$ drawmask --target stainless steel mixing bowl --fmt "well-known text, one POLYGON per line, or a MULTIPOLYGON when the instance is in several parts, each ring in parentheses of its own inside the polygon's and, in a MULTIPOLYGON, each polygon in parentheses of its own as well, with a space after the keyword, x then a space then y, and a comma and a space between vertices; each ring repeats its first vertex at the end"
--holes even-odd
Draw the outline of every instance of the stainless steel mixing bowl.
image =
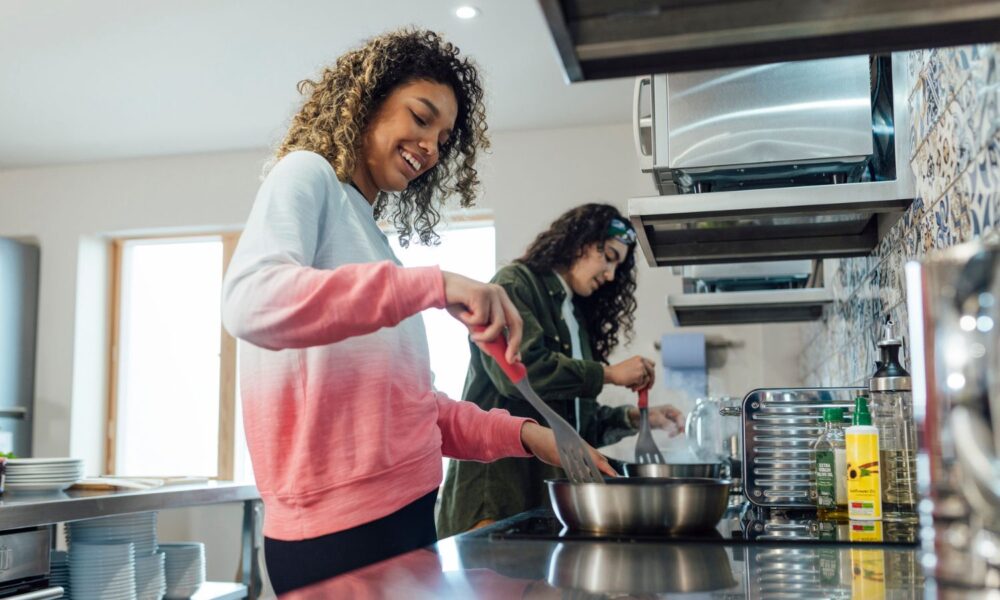
POLYGON ((722 463, 687 463, 661 464, 651 463, 647 464, 625 463, 624 468, 624 474, 628 477, 671 478, 719 478, 722 470, 722 463))
POLYGON ((673 533, 709 530, 714 528, 726 510, 730 485, 730 480, 703 478, 608 478, 604 484, 590 483, 572 483, 564 479, 546 481, 555 514, 562 524, 571 529, 604 533, 673 533))

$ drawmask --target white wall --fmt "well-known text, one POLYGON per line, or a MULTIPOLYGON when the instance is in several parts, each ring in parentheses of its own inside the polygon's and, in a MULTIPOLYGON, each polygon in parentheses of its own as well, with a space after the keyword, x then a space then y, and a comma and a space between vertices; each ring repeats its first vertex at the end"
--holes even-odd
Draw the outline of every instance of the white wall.
MULTIPOLYGON (((109 234, 147 230, 178 231, 239 226, 250 209, 266 150, 19 170, 0 171, 0 236, 34 236, 42 247, 34 436, 36 456, 85 456, 90 474, 100 472, 107 391, 107 254, 103 241, 109 234)), ((520 255, 536 233, 566 209, 583 202, 609 201, 625 212, 627 197, 655 193, 650 179, 639 172, 627 125, 574 129, 500 133, 493 136, 494 151, 482 161, 483 206, 494 209, 499 263, 503 264, 520 255)), ((710 378, 711 393, 740 395, 757 386, 797 384, 798 325, 784 326, 740 326, 704 328, 705 332, 741 343, 743 347, 727 352, 726 364, 710 378)), ((654 356, 653 342, 672 328, 665 306, 665 294, 680 290, 680 282, 665 269, 652 269, 640 264, 636 342, 616 353, 616 361, 636 353, 654 356)), ((234 543, 230 565, 210 565, 211 576, 230 578, 236 563, 234 543)), ((630 395, 613 390, 601 398, 611 404, 633 400, 630 395)), ((658 385, 650 400, 683 402, 658 385)), ((213 537, 210 530, 197 528, 204 540, 213 537)))

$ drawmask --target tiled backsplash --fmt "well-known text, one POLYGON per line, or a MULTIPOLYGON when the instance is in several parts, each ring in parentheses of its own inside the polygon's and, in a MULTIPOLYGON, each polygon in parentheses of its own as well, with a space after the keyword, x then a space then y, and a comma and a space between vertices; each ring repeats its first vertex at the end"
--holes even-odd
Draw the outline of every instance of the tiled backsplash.
MULTIPOLYGON (((897 332, 908 338, 903 268, 905 262, 933 250, 972 240, 993 227, 1000 227, 1000 44, 915 51, 909 55, 912 165, 916 181, 916 198, 911 207, 869 256, 827 262, 827 268, 834 266, 834 303, 826 309, 822 319, 803 328, 805 351, 799 365, 803 380, 808 385, 834 386, 863 384, 873 372, 880 327, 887 313, 897 325, 897 332)), ((908 352, 904 351, 904 362, 908 365, 908 352)))

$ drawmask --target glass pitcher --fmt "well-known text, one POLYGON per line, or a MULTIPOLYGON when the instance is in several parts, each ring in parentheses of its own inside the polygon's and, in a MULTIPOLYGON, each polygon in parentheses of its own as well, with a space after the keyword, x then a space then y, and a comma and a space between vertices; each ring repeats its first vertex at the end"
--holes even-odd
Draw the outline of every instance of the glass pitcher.
POLYGON ((693 455, 706 462, 724 462, 741 461, 742 451, 740 429, 741 419, 722 416, 721 411, 727 408, 739 408, 741 400, 733 397, 706 397, 697 399, 695 406, 687 417, 686 430, 693 455))
POLYGON ((1000 579, 1000 461, 997 457, 1000 446, 1000 258, 1000 235, 931 253, 921 261, 906 264, 907 301, 910 323, 914 409, 918 430, 918 483, 920 495, 931 500, 921 503, 921 513, 931 518, 937 534, 925 538, 925 549, 934 554, 938 579, 976 587, 1000 579))

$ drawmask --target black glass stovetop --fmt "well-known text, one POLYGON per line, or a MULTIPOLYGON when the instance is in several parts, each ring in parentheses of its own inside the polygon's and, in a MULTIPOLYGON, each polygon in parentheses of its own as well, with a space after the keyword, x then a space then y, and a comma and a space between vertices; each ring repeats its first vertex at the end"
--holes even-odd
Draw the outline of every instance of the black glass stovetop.
POLYGON ((818 520, 814 510, 802 509, 779 509, 760 507, 745 502, 730 507, 715 528, 711 530, 673 534, 651 533, 625 534, 578 531, 565 528, 549 508, 532 510, 498 522, 490 526, 464 534, 468 538, 484 538, 500 540, 538 540, 613 541, 669 543, 789 543, 915 545, 919 539, 917 522, 839 522, 818 520))

